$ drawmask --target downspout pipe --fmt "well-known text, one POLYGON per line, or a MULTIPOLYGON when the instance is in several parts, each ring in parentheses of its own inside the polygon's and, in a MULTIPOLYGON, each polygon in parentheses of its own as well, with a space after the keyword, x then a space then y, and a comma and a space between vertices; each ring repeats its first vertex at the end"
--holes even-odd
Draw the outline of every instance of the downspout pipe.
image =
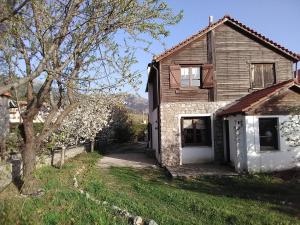
POLYGON ((156 77, 157 83, 156 81, 157 89, 157 93, 158 91, 157 98, 157 105, 158 103, 157 110, 157 114, 158 136, 158 152, 160 160, 158 161, 161 161, 161 139, 160 130, 161 132, 160 125, 160 89, 159 70, 156 65, 157 64, 156 61, 152 61, 151 66, 155 71, 156 77))

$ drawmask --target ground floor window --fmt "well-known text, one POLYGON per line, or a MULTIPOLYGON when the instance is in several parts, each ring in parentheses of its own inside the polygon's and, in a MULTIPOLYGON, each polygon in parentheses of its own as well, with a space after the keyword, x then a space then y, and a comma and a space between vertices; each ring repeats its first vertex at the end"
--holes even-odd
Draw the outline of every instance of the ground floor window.
POLYGON ((181 126, 182 142, 182 146, 211 146, 211 120, 209 116, 204 116, 206 117, 185 117, 181 119, 181 126))
POLYGON ((259 118, 259 131, 260 145, 260 149, 261 151, 272 150, 279 150, 278 143, 278 118, 259 118))

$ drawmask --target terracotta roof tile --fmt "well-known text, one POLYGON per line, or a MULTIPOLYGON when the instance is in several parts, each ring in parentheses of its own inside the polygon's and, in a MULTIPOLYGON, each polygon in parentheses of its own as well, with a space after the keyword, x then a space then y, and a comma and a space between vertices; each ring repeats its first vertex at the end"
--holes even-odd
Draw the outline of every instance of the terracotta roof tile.
POLYGON ((300 56, 277 43, 271 40, 263 35, 252 29, 235 19, 228 15, 225 15, 225 16, 214 23, 213 23, 197 33, 189 37, 183 41, 174 46, 162 53, 154 57, 154 61, 159 61, 192 42, 193 41, 198 38, 205 34, 209 31, 226 22, 227 21, 251 34, 262 41, 276 48, 287 55, 298 61, 300 60, 300 56))
POLYGON ((246 112, 249 108, 262 101, 269 97, 275 93, 283 89, 294 85, 294 81, 292 78, 291 80, 285 81, 266 88, 261 90, 255 91, 237 100, 226 108, 216 114, 219 116, 229 115, 246 112))
POLYGON ((0 95, 1 96, 5 96, 9 98, 12 97, 11 93, 9 92, 4 92, 4 93, 0 95))

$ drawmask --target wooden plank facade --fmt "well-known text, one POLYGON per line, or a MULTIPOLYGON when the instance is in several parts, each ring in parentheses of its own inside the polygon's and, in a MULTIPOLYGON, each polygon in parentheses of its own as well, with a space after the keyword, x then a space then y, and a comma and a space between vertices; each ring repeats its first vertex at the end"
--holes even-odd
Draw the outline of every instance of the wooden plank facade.
POLYGON ((243 96, 250 92, 251 84, 250 78, 251 76, 251 63, 274 63, 275 69, 276 83, 278 83, 293 78, 293 61, 287 58, 281 54, 273 50, 238 30, 230 24, 225 23, 219 26, 215 30, 215 41, 216 63, 217 100, 220 101, 234 100, 243 96))
POLYGON ((280 52, 270 47, 234 26, 231 23, 225 22, 214 29, 213 42, 213 49, 208 43, 208 37, 209 33, 204 35, 186 46, 182 48, 158 62, 160 81, 160 102, 205 101, 211 101, 210 94, 210 89, 197 87, 187 88, 174 88, 174 85, 170 84, 170 67, 177 65, 197 65, 201 66, 214 61, 215 71, 214 75, 215 83, 214 89, 215 96, 214 101, 232 101, 245 95, 251 92, 251 65, 257 63, 267 63, 274 66, 275 74, 275 82, 277 83, 293 78, 293 60, 289 58, 280 52), (212 56, 209 54, 208 49, 213 52, 214 56, 212 61, 212 56))

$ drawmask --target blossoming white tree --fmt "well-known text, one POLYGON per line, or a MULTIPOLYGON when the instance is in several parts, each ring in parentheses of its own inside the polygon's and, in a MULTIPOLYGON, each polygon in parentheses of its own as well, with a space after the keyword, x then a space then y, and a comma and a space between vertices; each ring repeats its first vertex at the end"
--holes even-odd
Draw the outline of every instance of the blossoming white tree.
POLYGON ((285 137, 286 140, 289 145, 294 147, 299 146, 300 146, 300 115, 291 115, 289 119, 281 124, 281 128, 280 126, 282 136, 285 137))
POLYGON ((116 96, 112 95, 97 94, 99 95, 84 96, 84 101, 67 116, 63 122, 60 128, 55 132, 52 135, 48 140, 53 142, 54 139, 55 147, 62 148, 61 157, 61 161, 60 166, 62 166, 64 162, 65 149, 69 147, 77 144, 79 139, 82 140, 91 142, 91 151, 95 150, 94 149, 94 141, 96 136, 103 128, 108 126, 111 121, 111 112, 113 107, 119 104, 122 104, 122 96, 120 95, 116 96))

